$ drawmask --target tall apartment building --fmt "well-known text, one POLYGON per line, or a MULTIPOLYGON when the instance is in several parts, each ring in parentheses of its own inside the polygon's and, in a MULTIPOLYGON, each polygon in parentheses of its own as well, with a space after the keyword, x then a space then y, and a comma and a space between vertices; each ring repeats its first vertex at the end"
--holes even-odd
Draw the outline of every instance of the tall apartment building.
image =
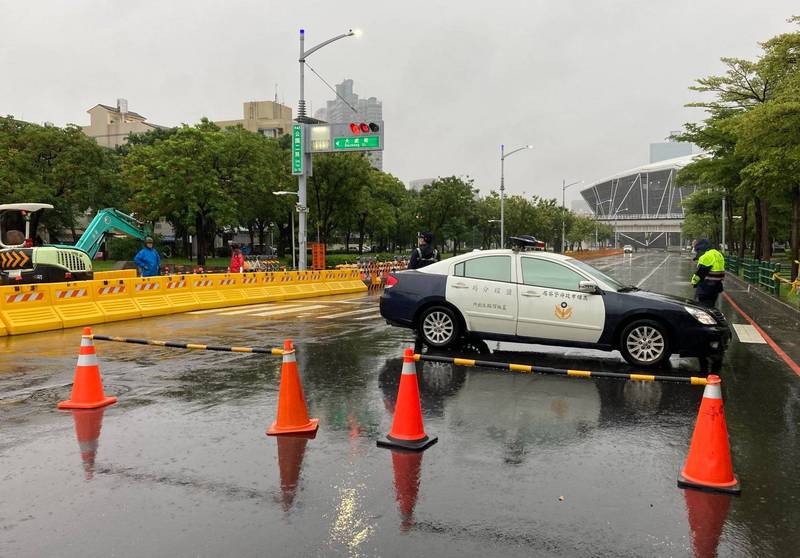
MULTIPOLYGON (((315 118, 333 123, 342 123, 356 121, 362 121, 366 122, 383 120, 382 111, 382 102, 375 97, 361 99, 354 91, 354 83, 352 79, 346 79, 335 87, 338 97, 326 102, 326 107, 318 110, 314 113, 315 118)), ((375 169, 383 170, 382 151, 367 152, 371 164, 375 169)))
POLYGON ((127 143, 128 136, 132 133, 143 133, 155 129, 164 127, 146 122, 146 118, 140 114, 128 110, 128 103, 126 99, 117 99, 117 108, 99 103, 87 111, 90 116, 90 125, 81 127, 84 134, 94 139, 98 145, 109 148, 113 148, 127 143))
POLYGON ((276 138, 291 133, 292 121, 292 108, 273 101, 252 101, 243 103, 243 118, 236 120, 223 120, 214 122, 222 128, 240 125, 246 130, 272 138, 276 138))

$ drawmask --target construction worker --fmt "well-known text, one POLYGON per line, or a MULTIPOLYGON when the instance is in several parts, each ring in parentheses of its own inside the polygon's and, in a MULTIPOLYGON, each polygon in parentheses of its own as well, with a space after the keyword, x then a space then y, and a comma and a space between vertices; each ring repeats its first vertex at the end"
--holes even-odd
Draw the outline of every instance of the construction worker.
POLYGON ((695 241, 694 248, 696 254, 693 260, 698 262, 697 268, 691 279, 695 292, 694 298, 700 305, 711 308, 715 307, 718 295, 723 291, 723 283, 725 275, 725 261, 722 253, 712 247, 711 242, 706 238, 695 241))
POLYGON ((135 256, 134 261, 139 271, 141 277, 159 276, 160 272, 160 265, 161 261, 160 256, 154 248, 154 243, 152 237, 146 237, 144 241, 145 245, 135 256))
POLYGON ((433 236, 431 232, 420 232, 418 235, 418 246, 412 251, 408 267, 408 269, 418 269, 439 261, 440 257, 438 251, 432 246, 433 236))

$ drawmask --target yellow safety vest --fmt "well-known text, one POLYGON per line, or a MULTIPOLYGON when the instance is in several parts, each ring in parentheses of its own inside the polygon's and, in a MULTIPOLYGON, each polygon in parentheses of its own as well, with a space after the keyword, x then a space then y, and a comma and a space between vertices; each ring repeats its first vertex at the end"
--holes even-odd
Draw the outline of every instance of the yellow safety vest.
POLYGON ((702 281, 707 281, 711 283, 721 283, 725 277, 725 263, 724 256, 717 250, 712 248, 704 253, 698 260, 698 269, 692 277, 691 280, 692 285, 696 286, 702 281), (705 275, 705 277, 701 277, 698 272, 702 268, 711 268, 705 275))

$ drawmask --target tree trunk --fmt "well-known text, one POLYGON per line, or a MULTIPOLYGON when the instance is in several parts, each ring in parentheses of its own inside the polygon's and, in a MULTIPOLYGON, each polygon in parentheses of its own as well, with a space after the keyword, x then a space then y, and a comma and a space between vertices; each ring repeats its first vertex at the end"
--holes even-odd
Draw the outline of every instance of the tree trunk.
POLYGON ((196 228, 197 250, 197 264, 200 266, 205 266, 206 260, 206 245, 205 222, 203 214, 199 212, 196 215, 196 228))
POLYGON ((746 231, 748 218, 749 208, 749 199, 745 198, 743 205, 741 224, 740 239, 738 249, 738 256, 740 259, 744 257, 744 253, 746 248, 746 231))
POLYGON ((762 217, 760 237, 761 241, 761 253, 762 257, 761 259, 766 261, 771 259, 772 253, 772 245, 771 238, 769 234, 768 203, 766 200, 761 200, 761 213, 762 217))
POLYGON ((800 258, 800 186, 796 185, 792 191, 792 206, 791 229, 790 235, 791 257, 792 262, 791 267, 791 280, 797 279, 799 264, 797 262, 800 258))
POLYGON ((251 250, 254 248, 255 240, 254 228, 252 224, 248 226, 248 231, 250 242, 251 250))
POLYGON ((762 226, 763 217, 761 212, 762 208, 760 197, 754 197, 754 235, 753 244, 754 258, 758 260, 762 259, 762 249, 761 234, 763 229, 762 226))
POLYGON ((265 227, 261 226, 262 227, 258 227, 258 236, 259 244, 261 248, 262 254, 266 254, 265 245, 265 227))

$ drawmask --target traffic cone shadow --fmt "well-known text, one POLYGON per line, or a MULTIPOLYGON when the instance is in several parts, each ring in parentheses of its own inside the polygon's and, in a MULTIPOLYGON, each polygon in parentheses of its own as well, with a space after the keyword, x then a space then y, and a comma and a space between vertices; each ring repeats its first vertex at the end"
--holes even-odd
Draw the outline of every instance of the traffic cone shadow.
POLYGON ((741 492, 739 483, 733 472, 728 435, 724 413, 721 389, 721 379, 715 375, 709 375, 707 380, 685 464, 678 478, 677 483, 679 487, 737 494, 741 492))
POLYGON ((439 441, 436 436, 429 436, 425 433, 420 403, 420 398, 413 349, 407 348, 404 353, 403 364, 392 426, 390 431, 385 440, 381 439, 376 442, 379 447, 394 448, 417 451, 422 451, 439 441))
POLYGON ((418 451, 412 451, 392 449, 392 460, 395 492, 401 519, 400 532, 409 532, 413 526, 413 515, 418 496, 420 481, 420 475, 423 453, 418 451))
POLYGON ((696 490, 685 490, 684 494, 688 515, 688 519, 692 541, 692 546, 695 558, 716 558, 719 541, 730 505, 731 495, 714 493, 696 490))
POLYGON ((86 480, 91 480, 94 474, 96 453, 98 449, 103 417, 105 411, 105 407, 94 409, 71 410, 74 421, 76 436, 77 438, 86 480))
POLYGON ((83 331, 78 359, 75 371, 72 391, 70 399, 58 403, 57 408, 62 409, 92 409, 106 406, 116 402, 118 398, 105 395, 95 348, 92 339, 92 331, 90 327, 86 327, 83 331))
POLYGON ((276 440, 280 476, 281 498, 284 512, 288 512, 291 508, 296 494, 303 461, 307 443, 309 439, 313 438, 313 434, 295 436, 278 436, 276 440))
POLYGON ((280 386, 279 390, 277 418, 266 433, 271 436, 280 435, 295 435, 299 433, 316 433, 320 419, 309 419, 306 404, 297 366, 294 347, 291 340, 285 340, 284 344, 280 386))

